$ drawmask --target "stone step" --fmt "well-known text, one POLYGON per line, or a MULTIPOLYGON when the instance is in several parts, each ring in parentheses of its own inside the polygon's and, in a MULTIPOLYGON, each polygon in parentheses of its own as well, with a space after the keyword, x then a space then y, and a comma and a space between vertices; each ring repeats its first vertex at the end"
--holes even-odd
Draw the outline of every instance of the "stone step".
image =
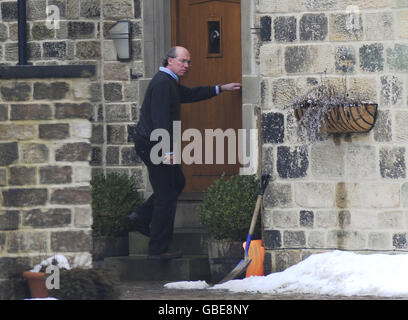
POLYGON ((104 268, 115 270, 119 277, 120 281, 157 281, 161 280, 172 281, 185 281, 204 280, 209 281, 211 277, 209 263, 207 256, 183 256, 182 258, 165 261, 148 260, 146 255, 136 255, 132 256, 114 257, 105 258, 104 263, 104 268))
MULTIPOLYGON (((191 255, 207 255, 208 249, 207 243, 208 235, 201 229, 175 229, 173 236, 173 240, 170 249, 172 251, 180 251, 184 254, 191 255)), ((129 232, 129 255, 147 254, 148 250, 148 246, 149 238, 135 231, 136 232, 129 232)))
POLYGON ((177 205, 176 218, 175 216, 174 228, 180 229, 181 228, 202 228, 199 219, 199 211, 201 207, 202 202, 190 201, 179 201, 177 205))

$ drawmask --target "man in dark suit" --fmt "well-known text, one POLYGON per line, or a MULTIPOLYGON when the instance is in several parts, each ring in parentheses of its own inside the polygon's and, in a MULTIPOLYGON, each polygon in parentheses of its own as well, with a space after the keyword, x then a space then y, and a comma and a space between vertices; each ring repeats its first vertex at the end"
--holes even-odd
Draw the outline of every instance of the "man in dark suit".
POLYGON ((173 121, 180 121, 180 103, 189 103, 211 98, 219 94, 223 91, 231 91, 240 90, 241 83, 232 83, 221 85, 189 88, 179 84, 179 78, 184 76, 188 71, 191 65, 191 57, 187 49, 182 47, 173 47, 168 52, 159 71, 152 79, 147 89, 141 110, 140 119, 136 127, 134 138, 136 152, 147 167, 150 181, 154 193, 139 207, 129 215, 129 219, 133 222, 136 230, 150 237, 148 253, 148 259, 165 260, 181 257, 181 252, 168 252, 172 237, 177 203, 177 199, 185 186, 185 178, 180 166, 180 162, 175 159, 173 153, 173 121), (158 142, 150 141, 151 133, 156 129, 164 129, 169 133, 170 143, 168 147, 169 153, 162 155, 163 161, 158 164, 151 160, 151 148, 158 142))

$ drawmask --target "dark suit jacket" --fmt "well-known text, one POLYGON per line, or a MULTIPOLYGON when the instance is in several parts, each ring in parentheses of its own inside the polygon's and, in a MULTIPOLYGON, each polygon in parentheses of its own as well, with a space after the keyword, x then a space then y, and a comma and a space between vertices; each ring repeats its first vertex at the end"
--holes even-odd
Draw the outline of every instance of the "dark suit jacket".
POLYGON ((160 70, 153 78, 148 86, 142 106, 139 121, 136 127, 136 133, 150 142, 150 136, 152 131, 159 128, 167 130, 170 136, 170 150, 173 151, 173 121, 180 121, 180 105, 183 103, 190 103, 210 98, 216 95, 216 91, 214 86, 210 86, 190 88, 178 84, 176 80, 168 74, 160 70))

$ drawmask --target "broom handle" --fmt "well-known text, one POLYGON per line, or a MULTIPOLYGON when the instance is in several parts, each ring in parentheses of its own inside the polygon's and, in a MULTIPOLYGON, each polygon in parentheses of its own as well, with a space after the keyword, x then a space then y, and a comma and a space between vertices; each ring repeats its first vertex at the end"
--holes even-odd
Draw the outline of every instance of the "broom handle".
POLYGON ((252 235, 254 231, 257 221, 258 214, 262 203, 262 195, 258 195, 256 204, 253 215, 249 231, 249 234, 252 235))

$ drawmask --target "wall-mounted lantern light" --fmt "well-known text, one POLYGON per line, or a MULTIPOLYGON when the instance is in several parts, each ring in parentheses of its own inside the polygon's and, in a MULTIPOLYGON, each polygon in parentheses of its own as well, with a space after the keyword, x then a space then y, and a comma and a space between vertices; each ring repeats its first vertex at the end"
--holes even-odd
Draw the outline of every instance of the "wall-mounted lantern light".
POLYGON ((109 37, 114 40, 115 47, 117 52, 117 59, 120 61, 129 61, 131 58, 131 22, 126 20, 122 20, 114 24, 109 30, 109 37))

